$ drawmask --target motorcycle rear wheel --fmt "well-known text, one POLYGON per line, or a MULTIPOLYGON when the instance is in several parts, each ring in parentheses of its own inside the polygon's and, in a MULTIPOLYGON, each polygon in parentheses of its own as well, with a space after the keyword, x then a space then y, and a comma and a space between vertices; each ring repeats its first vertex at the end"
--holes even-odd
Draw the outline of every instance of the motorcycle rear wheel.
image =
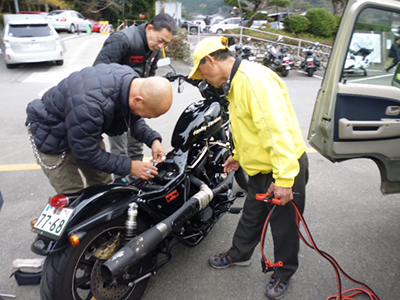
MULTIPOLYGON (((150 279, 150 276, 142 280, 131 287, 123 284, 113 283, 107 287, 100 271, 100 267, 104 261, 93 256, 95 250, 106 245, 124 231, 124 223, 126 219, 125 214, 124 216, 101 225, 88 232, 85 238, 79 246, 75 247, 70 246, 62 250, 47 257, 43 267, 43 271, 40 290, 42 300, 71 300, 100 299, 99 294, 103 299, 114 300, 139 300, 143 295, 150 279)), ((144 270, 149 269, 153 263, 153 257, 147 257, 140 261, 135 271, 139 274, 144 270)), ((138 234, 146 229, 142 221, 138 218, 138 234)))
POLYGON ((307 68, 307 73, 309 77, 313 77, 314 71, 314 69, 310 68, 308 70, 307 68))
POLYGON ((281 76, 283 77, 287 77, 289 74, 289 70, 287 69, 285 69, 281 71, 281 76))

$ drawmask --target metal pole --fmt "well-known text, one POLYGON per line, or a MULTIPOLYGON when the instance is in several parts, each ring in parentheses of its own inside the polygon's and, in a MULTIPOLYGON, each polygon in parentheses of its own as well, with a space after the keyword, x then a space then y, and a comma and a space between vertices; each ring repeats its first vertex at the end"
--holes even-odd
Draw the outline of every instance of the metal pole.
POLYGON ((15 7, 16 13, 19 13, 20 12, 19 7, 18 0, 14 0, 15 7))

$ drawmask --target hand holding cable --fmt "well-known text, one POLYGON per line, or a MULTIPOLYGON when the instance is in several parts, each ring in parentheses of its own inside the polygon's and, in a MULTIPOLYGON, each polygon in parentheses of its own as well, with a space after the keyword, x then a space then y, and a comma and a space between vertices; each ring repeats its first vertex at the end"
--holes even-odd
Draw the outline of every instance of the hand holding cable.
POLYGON ((285 205, 291 201, 293 200, 293 192, 292 188, 288 188, 280 187, 276 185, 273 183, 272 182, 268 190, 269 195, 270 194, 274 193, 275 196, 273 196, 277 199, 281 200, 281 203, 278 205, 285 205))

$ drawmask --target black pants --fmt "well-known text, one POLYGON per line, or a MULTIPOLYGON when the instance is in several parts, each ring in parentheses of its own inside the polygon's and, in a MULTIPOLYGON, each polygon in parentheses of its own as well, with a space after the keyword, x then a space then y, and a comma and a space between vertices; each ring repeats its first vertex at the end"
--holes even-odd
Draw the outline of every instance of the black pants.
MULTIPOLYGON (((249 177, 248 188, 248 193, 244 205, 243 213, 240 219, 233 238, 232 246, 228 253, 233 258, 245 261, 250 259, 254 251, 255 247, 259 244, 263 227, 267 216, 273 205, 255 199, 257 193, 266 193, 270 185, 273 181, 272 173, 264 174, 260 174, 249 177)), ((299 237, 297 230, 295 215, 295 210, 289 202, 286 206, 277 206, 270 218, 270 226, 272 234, 274 247, 274 256, 275 262, 282 261, 284 266, 275 270, 275 274, 280 278, 288 280, 296 271, 298 267, 299 237)), ((293 188, 295 202, 303 214, 305 205, 306 189, 306 184, 308 180, 308 159, 305 152, 299 160, 300 167, 300 171, 295 180, 293 188)))

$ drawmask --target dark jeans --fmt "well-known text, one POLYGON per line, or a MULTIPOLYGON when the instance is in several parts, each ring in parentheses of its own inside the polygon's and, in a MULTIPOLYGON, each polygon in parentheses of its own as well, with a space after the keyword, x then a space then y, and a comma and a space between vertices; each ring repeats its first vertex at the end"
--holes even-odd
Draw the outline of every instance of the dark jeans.
MULTIPOLYGON (((243 213, 240 219, 233 238, 232 246, 228 253, 232 257, 244 261, 250 259, 254 251, 255 247, 259 244, 263 227, 267 216, 273 205, 255 199, 256 193, 266 193, 270 185, 273 181, 272 173, 264 174, 259 174, 249 177, 248 188, 248 193, 244 205, 243 213)), ((288 280, 296 271, 299 265, 298 256, 300 242, 296 224, 295 211, 292 205, 289 203, 284 206, 277 206, 271 216, 270 221, 270 226, 272 234, 274 247, 274 256, 275 262, 282 261, 284 266, 275 270, 275 274, 280 278, 288 280)), ((294 200, 303 214, 306 195, 306 184, 308 180, 308 159, 305 152, 299 160, 300 167, 300 171, 295 180, 293 188, 294 196, 294 200)))

